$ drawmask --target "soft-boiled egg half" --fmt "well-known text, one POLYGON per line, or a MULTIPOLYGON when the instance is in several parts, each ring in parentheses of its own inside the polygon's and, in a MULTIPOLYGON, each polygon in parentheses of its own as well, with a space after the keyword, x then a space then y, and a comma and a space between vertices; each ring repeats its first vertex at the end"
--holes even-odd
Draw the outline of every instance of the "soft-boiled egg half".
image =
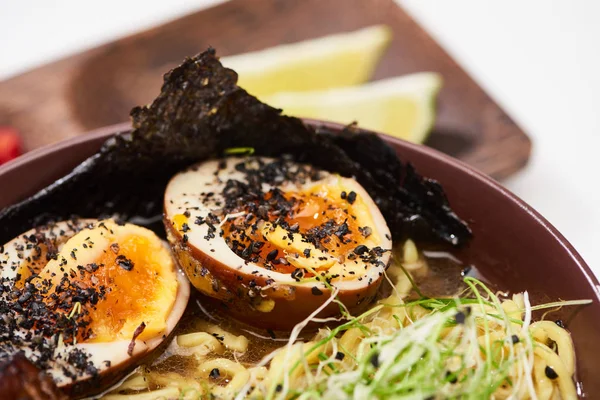
MULTIPOLYGON (((289 329, 316 310, 336 291, 338 299, 353 313, 366 308, 376 294, 389 261, 392 244, 390 232, 380 211, 367 192, 354 179, 346 178, 283 158, 277 159, 258 157, 232 157, 200 163, 174 176, 166 189, 164 206, 167 235, 177 259, 193 285, 203 293, 224 302, 228 311, 251 324, 272 329, 289 329)), ((318 317, 332 316, 339 313, 339 305, 331 302, 318 317)))
POLYGON ((0 306, 3 322, 0 326, 0 353, 5 358, 20 352, 41 369, 51 376, 61 390, 73 398, 95 394, 104 390, 121 379, 169 336, 185 310, 189 296, 189 284, 183 273, 177 269, 167 246, 150 230, 130 224, 119 224, 111 220, 81 220, 61 222, 33 229, 19 236, 0 248, 0 263, 1 281, 0 306))

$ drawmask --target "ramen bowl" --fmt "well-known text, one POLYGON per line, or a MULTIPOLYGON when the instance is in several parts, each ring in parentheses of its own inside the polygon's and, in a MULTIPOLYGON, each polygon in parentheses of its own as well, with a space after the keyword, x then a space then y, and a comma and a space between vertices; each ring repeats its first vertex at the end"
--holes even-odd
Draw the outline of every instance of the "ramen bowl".
MULTIPOLYGON (((600 369, 600 344, 600 301, 598 281, 581 257, 567 240, 547 221, 531 207, 492 179, 457 160, 429 148, 382 135, 385 141, 394 148, 402 160, 412 163, 421 174, 436 179, 441 183, 455 212, 469 223, 473 231, 473 240, 466 246, 455 251, 454 255, 465 264, 475 266, 480 274, 495 287, 511 292, 528 291, 534 302, 580 299, 591 299, 592 303, 586 306, 564 309, 552 314, 551 319, 561 319, 573 336, 577 357, 576 379, 581 382, 580 392, 591 398, 600 398, 600 380, 594 379, 600 369)), ((130 129, 124 124, 105 128, 33 151, 0 167, 0 209, 26 198, 67 173, 78 164, 96 152, 105 140, 116 133, 130 129)), ((342 129, 340 125, 319 121, 305 120, 307 124, 317 127, 322 126, 335 130, 342 129)))

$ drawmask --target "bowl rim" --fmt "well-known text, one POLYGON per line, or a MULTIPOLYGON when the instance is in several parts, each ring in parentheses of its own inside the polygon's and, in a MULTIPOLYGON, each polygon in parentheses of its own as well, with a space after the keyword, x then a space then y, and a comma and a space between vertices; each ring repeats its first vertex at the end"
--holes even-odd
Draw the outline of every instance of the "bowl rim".
MULTIPOLYGON (((489 176, 462 161, 427 146, 413 143, 388 135, 363 129, 363 131, 375 133, 384 138, 390 143, 413 150, 443 163, 452 165, 463 173, 471 176, 486 186, 500 193, 502 197, 516 205, 532 218, 555 239, 556 245, 560 245, 567 253, 584 275, 589 285, 593 288, 597 298, 600 302, 600 283, 596 275, 574 247, 559 230, 537 211, 523 200, 489 176)), ((40 147, 24 154, 0 166, 0 176, 21 167, 33 160, 74 145, 103 138, 107 139, 120 132, 126 132, 131 130, 131 122, 127 122, 107 126, 92 130, 86 133, 40 147)), ((338 130, 345 128, 344 124, 327 121, 303 118, 302 121, 315 128, 322 127, 338 130)))

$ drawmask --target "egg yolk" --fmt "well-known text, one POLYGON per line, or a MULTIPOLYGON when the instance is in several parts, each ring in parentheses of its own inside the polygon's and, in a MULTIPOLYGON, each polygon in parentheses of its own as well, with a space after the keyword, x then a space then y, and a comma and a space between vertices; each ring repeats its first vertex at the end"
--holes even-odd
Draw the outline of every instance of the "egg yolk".
MULTIPOLYGON (((117 338, 130 339, 137 328, 143 321, 146 326, 138 338, 142 339, 154 337, 161 334, 165 329, 165 322, 168 315, 165 311, 165 305, 174 303, 174 296, 176 288, 173 284, 174 275, 165 276, 161 263, 164 259, 156 254, 158 249, 154 248, 147 238, 139 236, 130 236, 118 242, 119 252, 107 251, 95 262, 102 267, 93 275, 97 280, 97 285, 102 285, 108 288, 105 297, 90 309, 89 317, 91 322, 89 326, 94 335, 87 341, 101 342, 117 338)), ((171 310, 167 306, 166 311, 171 310)))
MULTIPOLYGON (((283 192, 283 198, 292 206, 286 214, 278 213, 276 205, 268 216, 268 223, 284 220, 294 233, 280 233, 269 225, 267 230, 250 226, 256 221, 247 221, 245 215, 227 221, 223 226, 224 236, 230 247, 244 258, 244 250, 248 253, 248 246, 253 246, 254 257, 259 259, 253 261, 269 269, 283 273, 291 273, 299 266, 281 259, 293 253, 298 253, 299 258, 304 257, 307 264, 312 252, 314 269, 320 270, 330 268, 333 262, 324 261, 324 251, 327 255, 337 257, 339 262, 343 263, 345 256, 350 253, 360 244, 371 244, 378 241, 377 235, 374 231, 371 217, 365 202, 355 193, 340 186, 330 185, 317 185, 304 192, 293 191, 283 192), (298 240, 290 240, 296 233, 303 237, 298 240), (321 259, 320 264, 313 259, 321 259), (258 243, 260 247, 256 249, 258 243)), ((273 198, 273 192, 268 192, 264 198, 268 202, 273 198)), ((309 271, 306 276, 311 276, 309 271)))
POLYGON ((66 314, 81 314, 84 328, 78 331, 78 342, 108 342, 116 340, 131 340, 135 335, 140 341, 163 335, 166 329, 166 321, 175 301, 178 285, 176 273, 170 253, 154 233, 144 228, 129 224, 121 225, 105 220, 92 229, 81 231, 66 242, 56 260, 51 260, 39 274, 40 282, 52 281, 54 293, 61 299, 75 287, 82 291, 64 299, 67 306, 63 308, 66 314), (83 293, 87 293, 84 299, 79 299, 83 293), (65 290, 66 284, 71 289, 65 290))

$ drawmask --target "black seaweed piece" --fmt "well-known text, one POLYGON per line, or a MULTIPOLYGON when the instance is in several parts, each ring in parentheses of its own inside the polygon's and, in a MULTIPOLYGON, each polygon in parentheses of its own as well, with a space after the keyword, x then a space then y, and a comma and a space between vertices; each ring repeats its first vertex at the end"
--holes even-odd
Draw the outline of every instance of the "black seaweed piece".
POLYGON ((236 85, 237 73, 221 65, 212 48, 195 57, 186 59, 183 64, 165 75, 161 93, 150 106, 134 108, 131 113, 134 130, 119 133, 104 144, 99 152, 82 163, 68 175, 30 198, 0 211, 0 244, 35 226, 53 220, 65 219, 75 215, 86 217, 99 217, 111 215, 153 228, 160 235, 165 236, 160 223, 164 190, 172 175, 193 163, 223 154, 225 149, 236 147, 253 147, 258 155, 277 157, 288 153, 298 160, 346 176, 354 176, 374 198, 387 221, 395 239, 410 237, 438 240, 460 246, 472 236, 467 225, 452 212, 442 188, 434 181, 419 176, 409 164, 403 164, 388 145, 376 135, 349 126, 341 135, 335 135, 326 129, 315 130, 296 118, 281 115, 280 111, 261 102, 236 85))
POLYGON ((377 136, 359 129, 354 125, 349 125, 340 133, 332 132, 323 127, 318 130, 321 135, 328 134, 333 142, 345 151, 350 158, 362 166, 367 166, 373 180, 361 183, 369 193, 377 193, 374 199, 384 214, 389 225, 395 236, 410 236, 414 238, 431 239, 430 231, 437 237, 449 243, 459 244, 471 235, 466 224, 452 210, 441 185, 435 180, 420 176, 410 163, 403 164, 394 150, 377 136), (398 185, 390 185, 390 182, 398 182, 398 185), (403 215, 400 219, 393 215, 403 215))

